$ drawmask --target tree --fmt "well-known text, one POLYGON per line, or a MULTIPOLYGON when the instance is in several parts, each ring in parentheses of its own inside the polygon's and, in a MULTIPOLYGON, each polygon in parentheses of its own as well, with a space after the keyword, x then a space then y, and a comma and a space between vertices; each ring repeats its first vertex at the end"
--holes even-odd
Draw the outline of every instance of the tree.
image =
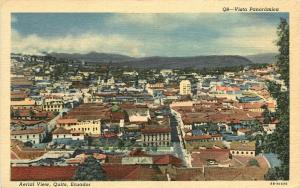
POLYGON ((88 146, 92 146, 93 140, 93 138, 89 135, 87 136, 88 146))
POLYGON ((125 144, 123 140, 121 139, 119 139, 118 144, 118 148, 121 149, 125 146, 125 144))
POLYGON ((30 116, 31 118, 35 116, 35 114, 34 110, 31 109, 29 113, 30 113, 30 116))
POLYGON ((83 164, 80 165, 77 169, 73 178, 74 180, 79 181, 104 181, 106 180, 106 176, 104 171, 100 163, 92 156, 88 156, 88 157, 83 164))
MULTIPOLYGON (((279 123, 276 128, 273 134, 267 137, 264 150, 277 154, 279 159, 281 160, 281 166, 269 170, 264 179, 271 180, 289 180, 289 118, 289 27, 287 22, 285 19, 281 19, 281 21, 278 27, 278 32, 277 30, 278 38, 277 45, 279 49, 280 54, 277 56, 277 60, 276 64, 278 68, 278 71, 281 75, 281 79, 283 79, 287 87, 287 91, 281 93, 280 89, 274 90, 274 88, 270 88, 270 83, 269 85, 269 89, 272 96, 277 99, 277 107, 275 115, 279 119, 279 123)), ((273 83, 271 86, 276 87, 273 83)))
POLYGON ((262 110, 263 108, 263 113, 262 114, 264 118, 263 123, 267 124, 271 123, 272 119, 272 117, 271 113, 268 108, 267 105, 263 105, 262 110))
POLYGON ((276 43, 279 48, 279 55, 277 56, 277 60, 276 64, 278 67, 278 71, 281 75, 281 77, 284 81, 287 87, 289 87, 289 25, 286 19, 281 18, 281 21, 277 29, 277 34, 279 39, 278 39, 277 43, 276 43))

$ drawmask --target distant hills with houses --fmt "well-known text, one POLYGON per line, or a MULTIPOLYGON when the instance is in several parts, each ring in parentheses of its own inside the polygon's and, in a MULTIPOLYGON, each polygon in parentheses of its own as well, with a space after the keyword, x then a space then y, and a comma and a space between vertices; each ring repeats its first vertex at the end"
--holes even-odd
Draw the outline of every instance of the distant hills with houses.
POLYGON ((219 55, 201 56, 179 57, 167 57, 157 56, 137 58, 119 54, 91 52, 86 54, 72 53, 53 53, 47 54, 56 58, 61 59, 67 59, 83 61, 93 63, 111 63, 112 66, 125 66, 143 69, 150 68, 161 68, 165 69, 172 68, 186 68, 191 67, 199 69, 205 68, 222 67, 227 67, 247 65, 256 64, 267 64, 274 63, 276 54, 274 53, 269 53, 253 55, 246 56, 232 55, 219 55))

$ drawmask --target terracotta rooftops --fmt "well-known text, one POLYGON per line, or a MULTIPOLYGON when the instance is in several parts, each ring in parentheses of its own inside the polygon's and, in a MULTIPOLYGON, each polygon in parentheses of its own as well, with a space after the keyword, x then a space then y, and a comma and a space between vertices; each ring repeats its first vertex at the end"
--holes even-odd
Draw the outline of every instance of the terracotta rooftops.
POLYGON ((62 127, 59 127, 55 129, 52 133, 53 134, 70 134, 71 132, 71 130, 67 130, 62 127))
POLYGON ((46 181, 47 180, 56 181, 60 180, 61 181, 72 180, 72 178, 75 174, 75 170, 78 168, 75 166, 53 166, 49 167, 41 166, 36 166, 34 167, 11 167, 11 180, 14 181, 24 181, 28 180, 32 181, 37 180, 42 180, 46 181))
POLYGON ((146 134, 150 133, 148 134, 153 133, 167 133, 171 132, 171 128, 169 127, 160 127, 156 126, 158 127, 145 128, 140 131, 145 134, 146 134))
POLYGON ((238 91, 241 89, 237 87, 232 87, 220 86, 216 86, 216 90, 225 91, 238 91))
POLYGON ((186 135, 184 139, 187 141, 199 140, 203 140, 210 139, 214 137, 222 137, 222 135, 218 134, 214 134, 216 135, 204 135, 190 136, 186 135))
POLYGON ((38 127, 38 128, 27 129, 23 130, 13 130, 11 131, 11 135, 17 135, 32 134, 39 134, 44 132, 46 130, 42 127, 38 127))
POLYGON ((233 150, 251 151, 255 151, 255 141, 249 142, 241 142, 235 141, 230 144, 230 149, 233 150))
MULTIPOLYGON (((11 167, 11 180, 14 181, 27 181, 25 180, 35 181, 39 180, 44 181, 50 180, 51 181, 65 181, 70 180, 74 177, 77 166, 51 166, 47 167, 43 166, 36 166, 32 167, 11 167)), ((149 180, 147 181, 160 180, 166 180, 166 177, 162 175, 160 171, 149 167, 145 167, 138 165, 128 165, 113 164, 109 165, 103 165, 103 169, 105 173, 108 180, 138 180, 142 181, 149 180)))
POLYGON ((66 124, 77 123, 77 119, 68 119, 60 118, 59 120, 58 118, 56 122, 59 124, 66 124))

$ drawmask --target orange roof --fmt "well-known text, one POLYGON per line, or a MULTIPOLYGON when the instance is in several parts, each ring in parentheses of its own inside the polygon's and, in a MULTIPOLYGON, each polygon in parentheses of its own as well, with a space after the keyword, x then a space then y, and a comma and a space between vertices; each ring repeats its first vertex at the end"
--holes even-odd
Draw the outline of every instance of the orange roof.
POLYGON ((247 128, 239 128, 238 131, 244 133, 251 131, 251 129, 247 128))
POLYGON ((16 135, 31 134, 38 134, 43 132, 46 130, 42 127, 38 127, 38 128, 27 129, 23 130, 13 130, 11 131, 11 135, 16 135))
POLYGON ((75 174, 75 170, 78 168, 75 166, 53 166, 49 167, 41 166, 37 166, 33 167, 11 167, 11 180, 14 181, 23 181, 30 180, 28 181, 43 180, 47 180, 56 181, 61 180, 59 181, 68 180, 72 180, 72 179, 75 174))
POLYGON ((71 132, 71 130, 67 130, 62 127, 59 127, 55 129, 52 133, 53 134, 70 134, 71 132))
POLYGON ((225 91, 240 91, 240 88, 236 87, 232 87, 220 86, 216 86, 216 90, 225 91))
POLYGON ((171 132, 171 128, 169 127, 159 127, 155 128, 145 128, 140 131, 143 133, 167 133, 171 132))
POLYGON ((77 123, 77 119, 65 119, 61 118, 56 121, 58 124, 64 124, 77 123))

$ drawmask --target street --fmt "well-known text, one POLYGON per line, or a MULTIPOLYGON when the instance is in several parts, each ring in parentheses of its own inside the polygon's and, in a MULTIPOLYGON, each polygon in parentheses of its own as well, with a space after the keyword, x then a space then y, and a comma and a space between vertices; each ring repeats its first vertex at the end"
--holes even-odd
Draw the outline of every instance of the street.
POLYGON ((183 161, 183 166, 188 167, 190 167, 190 163, 188 161, 188 156, 185 151, 182 143, 181 140, 180 136, 181 136, 180 132, 180 128, 178 127, 178 123, 174 115, 170 115, 169 118, 170 118, 171 134, 171 141, 173 145, 175 155, 183 161))

